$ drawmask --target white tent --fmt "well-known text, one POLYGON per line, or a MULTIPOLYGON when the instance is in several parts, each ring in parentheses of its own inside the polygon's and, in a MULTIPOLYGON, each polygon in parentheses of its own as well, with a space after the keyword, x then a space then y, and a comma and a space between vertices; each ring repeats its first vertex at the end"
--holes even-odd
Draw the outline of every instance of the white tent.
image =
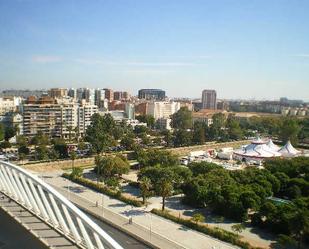
POLYGON ((280 149, 280 147, 273 143, 272 139, 269 139, 268 144, 267 142, 267 146, 271 148, 271 149, 275 151, 279 151, 280 149))
POLYGON ((268 146, 267 142, 258 137, 254 140, 250 144, 245 147, 241 149, 237 150, 234 151, 234 156, 236 159, 245 160, 243 159, 250 160, 254 160, 258 161, 262 160, 266 158, 278 157, 281 156, 281 153, 274 149, 269 146, 268 146))
POLYGON ((282 154, 283 157, 293 157, 301 153, 301 152, 295 149, 290 142, 289 140, 278 152, 282 154))

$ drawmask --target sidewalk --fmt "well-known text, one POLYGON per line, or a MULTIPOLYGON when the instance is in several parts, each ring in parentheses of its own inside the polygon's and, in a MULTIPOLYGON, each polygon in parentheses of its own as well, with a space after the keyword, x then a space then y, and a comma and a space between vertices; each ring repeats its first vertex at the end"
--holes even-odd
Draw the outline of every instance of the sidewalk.
POLYGON ((211 237, 192 230, 180 225, 150 213, 150 210, 144 207, 140 208, 131 206, 102 194, 94 191, 75 183, 61 177, 59 172, 54 172, 52 173, 46 173, 42 176, 45 181, 54 187, 60 192, 77 205, 91 213, 108 221, 127 231, 131 234, 134 234, 145 241, 154 245, 158 248, 162 248, 166 249, 171 248, 177 248, 181 249, 185 248, 192 249, 227 249, 238 248, 230 244, 223 242, 211 237), (129 224, 129 219, 132 218, 132 224, 129 224))

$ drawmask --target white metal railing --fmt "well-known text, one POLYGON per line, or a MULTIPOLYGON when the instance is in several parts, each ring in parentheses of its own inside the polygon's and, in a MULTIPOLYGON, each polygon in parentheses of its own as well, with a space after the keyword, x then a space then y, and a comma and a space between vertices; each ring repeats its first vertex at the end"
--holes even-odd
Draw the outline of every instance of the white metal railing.
POLYGON ((107 248, 122 249, 120 245, 104 231, 86 215, 56 190, 34 175, 28 172, 24 169, 8 162, 0 161, 0 192, 2 192, 38 217, 46 223, 69 239, 81 248, 94 249, 96 248, 101 249, 107 248))

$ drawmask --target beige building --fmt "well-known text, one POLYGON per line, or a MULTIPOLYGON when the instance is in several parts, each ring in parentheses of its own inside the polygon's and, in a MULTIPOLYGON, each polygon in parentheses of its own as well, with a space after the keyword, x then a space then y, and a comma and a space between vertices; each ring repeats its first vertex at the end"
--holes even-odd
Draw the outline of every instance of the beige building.
POLYGON ((74 102, 62 102, 54 104, 42 104, 38 103, 26 104, 23 105, 23 127, 24 135, 29 136, 35 136, 38 132, 42 132, 50 137, 61 137, 66 139, 70 137, 78 136, 79 137, 84 135, 87 128, 90 124, 91 120, 91 116, 98 111, 97 106, 88 104, 82 104, 80 105, 74 102))
POLYGON ((68 92, 69 91, 65 88, 51 88, 48 92, 50 97, 55 98, 61 98, 67 96, 68 92))
POLYGON ((7 113, 14 112, 18 111, 18 109, 20 105, 22 100, 21 97, 3 97, 1 98, 0 99, 0 115, 5 115, 7 113))

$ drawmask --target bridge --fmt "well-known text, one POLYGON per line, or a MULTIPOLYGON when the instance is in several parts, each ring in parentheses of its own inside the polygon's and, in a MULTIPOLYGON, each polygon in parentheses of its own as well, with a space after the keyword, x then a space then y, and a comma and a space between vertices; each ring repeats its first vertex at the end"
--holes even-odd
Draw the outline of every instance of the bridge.
MULTIPOLYGON (((0 191, 3 195, 1 199, 0 206, 14 202, 21 208, 34 217, 68 241, 77 248, 98 249, 110 248, 113 249, 123 249, 118 243, 79 209, 53 188, 36 176, 28 172, 22 168, 8 162, 0 161, 0 191)), ((7 211, 16 207, 10 204, 5 206, 7 211)))

